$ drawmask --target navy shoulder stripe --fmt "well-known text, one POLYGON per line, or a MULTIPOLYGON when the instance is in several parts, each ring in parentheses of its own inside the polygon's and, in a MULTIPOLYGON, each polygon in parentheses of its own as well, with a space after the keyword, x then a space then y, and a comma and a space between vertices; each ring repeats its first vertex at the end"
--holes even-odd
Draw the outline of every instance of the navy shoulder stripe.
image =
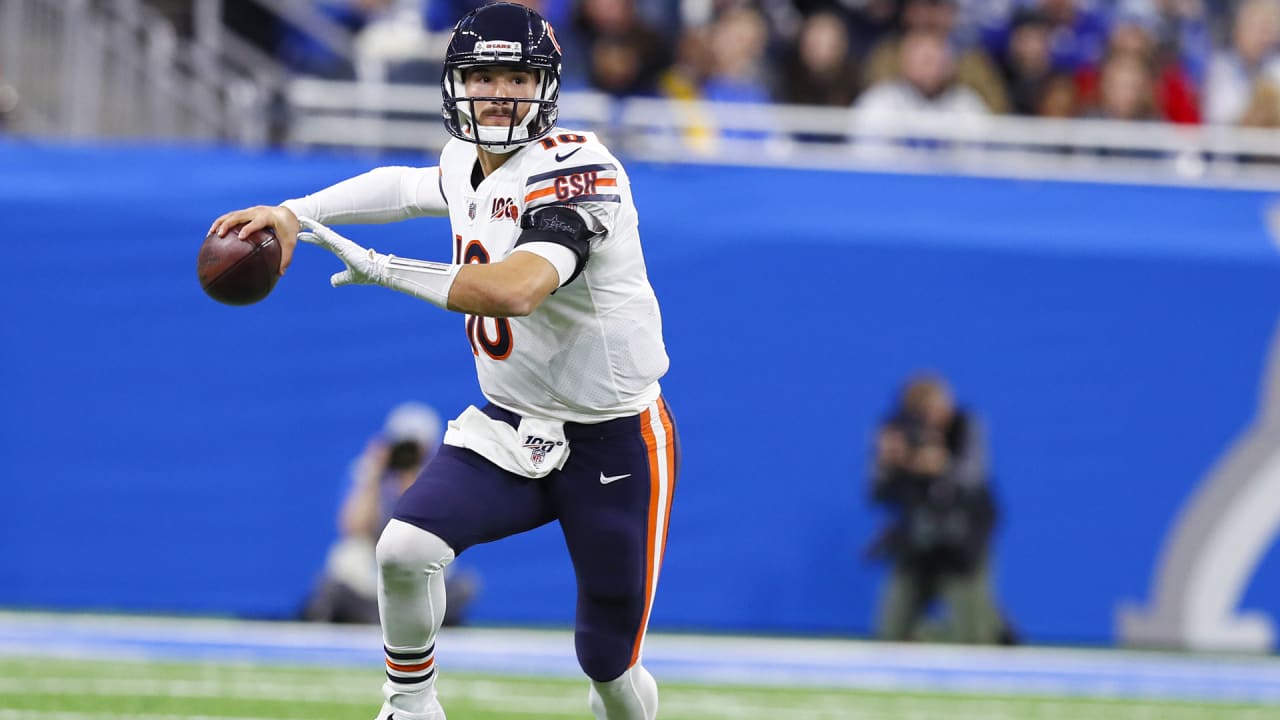
POLYGON ((591 194, 587 195, 578 195, 566 200, 537 205, 541 207, 569 206, 587 202, 621 202, 620 196, 615 194, 591 194))
POLYGON ((532 176, 528 179, 526 184, 529 185, 556 177, 578 173, 596 171, 616 171, 617 167, 613 164, 594 164, 590 165, 562 168, 532 176))

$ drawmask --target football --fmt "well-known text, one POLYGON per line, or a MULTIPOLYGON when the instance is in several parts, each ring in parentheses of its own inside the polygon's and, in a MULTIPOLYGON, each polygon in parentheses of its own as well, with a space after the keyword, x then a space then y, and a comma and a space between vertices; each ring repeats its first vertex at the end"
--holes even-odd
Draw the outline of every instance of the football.
POLYGON ((202 288, 213 300, 230 305, 247 305, 261 301, 271 292, 280 276, 281 246, 271 230, 259 230, 243 240, 238 237, 238 228, 234 228, 220 238, 215 232, 208 235, 201 246, 198 256, 198 275, 202 288))

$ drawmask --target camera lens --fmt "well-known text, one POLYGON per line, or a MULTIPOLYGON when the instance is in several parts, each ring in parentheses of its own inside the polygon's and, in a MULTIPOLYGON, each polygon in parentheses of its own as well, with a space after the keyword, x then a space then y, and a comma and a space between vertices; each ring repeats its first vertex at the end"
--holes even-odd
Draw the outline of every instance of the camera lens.
POLYGON ((424 456, 423 447, 412 441, 404 441, 393 445, 390 449, 388 459, 388 468, 394 470, 402 470, 411 468, 421 464, 424 456))

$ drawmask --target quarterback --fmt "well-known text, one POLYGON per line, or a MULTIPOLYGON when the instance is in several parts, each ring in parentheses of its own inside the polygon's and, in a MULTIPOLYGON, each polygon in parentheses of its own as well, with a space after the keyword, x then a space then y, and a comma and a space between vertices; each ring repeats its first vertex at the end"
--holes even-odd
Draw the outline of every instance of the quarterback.
POLYGON ((436 636, 444 616, 444 568, 465 549, 554 522, 560 525, 578 580, 574 646, 589 683, 588 706, 600 720, 652 720, 657 716, 658 687, 640 660, 662 560, 680 457, 676 427, 658 383, 668 368, 657 301, 647 277, 630 183, 623 166, 592 134, 557 127, 561 53, 553 29, 539 14, 520 5, 498 2, 470 12, 454 27, 442 77, 444 123, 453 138, 442 151, 437 168, 382 167, 299 199, 227 213, 213 223, 214 232, 274 230, 282 246, 282 273, 299 239, 332 251, 347 267, 332 277, 332 285, 378 284, 463 315, 484 401, 449 423, 443 447, 400 500, 377 545, 380 614, 386 658, 384 702, 376 720, 445 720, 437 691, 436 636), (451 219, 452 263, 437 263, 396 257, 362 247, 327 227, 331 224, 378 223, 445 214, 451 219))

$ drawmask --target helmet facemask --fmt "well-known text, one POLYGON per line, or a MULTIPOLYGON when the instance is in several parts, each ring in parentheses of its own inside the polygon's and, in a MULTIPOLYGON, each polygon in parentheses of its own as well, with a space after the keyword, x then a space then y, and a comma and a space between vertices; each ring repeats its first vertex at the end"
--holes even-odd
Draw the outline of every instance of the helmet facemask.
POLYGON ((538 68, 516 63, 479 62, 471 65, 452 67, 446 73, 444 83, 444 112, 446 124, 455 136, 484 147, 487 151, 498 154, 507 154, 545 135, 554 126, 558 113, 557 105, 559 86, 557 74, 538 68), (468 72, 483 67, 490 67, 522 70, 531 73, 535 79, 536 91, 532 98, 485 96, 468 96, 464 79, 468 72), (478 122, 477 102, 489 102, 509 104, 511 108, 511 122, 507 125, 483 125, 478 122), (527 109, 523 118, 517 121, 522 104, 527 109))

